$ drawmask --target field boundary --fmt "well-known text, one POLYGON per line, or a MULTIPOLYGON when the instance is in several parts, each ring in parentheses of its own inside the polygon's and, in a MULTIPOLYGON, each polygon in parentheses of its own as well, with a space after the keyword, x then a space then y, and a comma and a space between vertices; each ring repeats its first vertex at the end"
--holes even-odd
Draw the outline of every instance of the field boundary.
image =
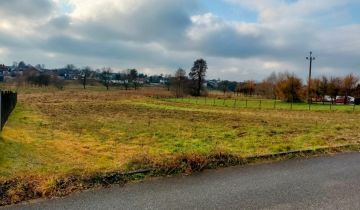
POLYGON ((119 184, 123 185, 127 182, 132 181, 141 180, 147 177, 155 177, 182 174, 189 174, 207 169, 213 169, 225 167, 267 162, 285 160, 296 158, 313 157, 331 155, 339 153, 354 152, 360 152, 360 144, 349 144, 332 147, 324 147, 284 152, 269 154, 262 154, 251 156, 243 157, 225 153, 219 152, 209 155, 200 155, 194 154, 177 156, 173 159, 162 162, 152 162, 152 160, 134 160, 133 165, 136 168, 128 172, 121 172, 117 171, 105 173, 98 173, 87 176, 69 176, 56 179, 52 187, 45 189, 41 189, 38 182, 33 181, 32 177, 22 178, 21 177, 0 183, 0 206, 4 206, 34 199, 44 198, 61 197, 65 196, 77 191, 81 191, 97 187, 107 187, 113 184, 119 184))
POLYGON ((215 97, 183 97, 179 98, 173 97, 162 97, 156 96, 156 99, 167 102, 181 103, 186 104, 203 105, 219 107, 224 107, 240 109, 246 109, 283 110, 306 111, 324 111, 331 112, 335 111, 354 112, 359 112, 358 105, 354 104, 333 104, 329 102, 321 103, 315 103, 309 104, 302 102, 283 102, 277 99, 246 98, 237 98, 215 97))

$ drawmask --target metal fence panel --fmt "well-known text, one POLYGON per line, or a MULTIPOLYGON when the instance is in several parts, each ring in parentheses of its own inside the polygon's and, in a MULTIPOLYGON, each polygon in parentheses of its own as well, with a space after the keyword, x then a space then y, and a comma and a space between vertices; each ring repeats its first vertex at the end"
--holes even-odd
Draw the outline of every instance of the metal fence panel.
POLYGON ((11 113, 14 109, 16 105, 17 101, 17 94, 16 92, 6 91, 0 91, 0 115, 1 121, 0 130, 2 130, 11 113))

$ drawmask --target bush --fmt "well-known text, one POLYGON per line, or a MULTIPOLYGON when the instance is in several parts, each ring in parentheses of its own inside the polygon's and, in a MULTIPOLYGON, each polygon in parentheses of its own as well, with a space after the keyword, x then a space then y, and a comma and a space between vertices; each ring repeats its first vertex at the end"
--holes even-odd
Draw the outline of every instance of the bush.
POLYGON ((289 73, 284 73, 286 74, 281 75, 276 84, 276 92, 278 97, 282 100, 289 102, 298 102, 302 100, 303 91, 302 86, 303 88, 302 80, 294 75, 290 75, 289 73))

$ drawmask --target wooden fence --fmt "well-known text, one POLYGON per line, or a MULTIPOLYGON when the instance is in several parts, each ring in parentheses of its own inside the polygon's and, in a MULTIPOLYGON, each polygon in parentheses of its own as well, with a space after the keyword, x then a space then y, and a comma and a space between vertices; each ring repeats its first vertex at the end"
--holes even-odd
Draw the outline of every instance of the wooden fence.
POLYGON ((0 91, 0 115, 1 121, 0 130, 2 130, 8 118, 15 107, 17 102, 17 94, 16 92, 6 91, 0 91))

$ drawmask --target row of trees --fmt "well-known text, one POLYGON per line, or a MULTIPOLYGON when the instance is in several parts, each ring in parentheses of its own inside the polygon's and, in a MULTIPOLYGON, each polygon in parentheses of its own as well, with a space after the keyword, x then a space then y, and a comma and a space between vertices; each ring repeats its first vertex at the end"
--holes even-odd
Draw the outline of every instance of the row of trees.
MULTIPOLYGON (((89 67, 85 67, 81 69, 77 69, 73 64, 69 64, 60 72, 63 77, 65 77, 69 74, 75 72, 79 82, 80 82, 85 90, 90 83, 98 82, 105 86, 108 91, 111 86, 120 86, 127 90, 130 88, 138 89, 144 82, 143 80, 148 76, 137 72, 137 69, 128 69, 119 73, 114 73, 110 67, 105 67, 101 69, 93 70, 89 67)), ((188 76, 187 77, 185 70, 180 69, 176 72, 174 78, 169 75, 165 76, 165 80, 164 84, 170 89, 174 90, 177 96, 182 96, 185 94, 190 94, 196 96, 203 95, 205 79, 207 68, 207 62, 203 59, 197 59, 192 67, 188 76)), ((51 71, 47 71, 47 73, 42 73, 35 69, 23 71, 27 73, 21 76, 22 82, 41 87, 44 86, 54 85, 60 89, 64 88, 64 82, 58 75, 59 72, 51 71)))
MULTIPOLYGON (((222 91, 225 95, 227 91, 231 91, 238 95, 241 94, 251 96, 255 94, 262 97, 278 99, 289 102, 294 102, 305 101, 308 96, 308 84, 303 83, 302 79, 295 75, 287 72, 282 73, 272 73, 260 83, 250 80, 243 82, 233 82, 225 80, 218 83, 217 89, 222 91)), ((332 102, 335 102, 337 96, 344 96, 347 100, 348 96, 360 97, 360 89, 359 78, 353 74, 349 74, 343 77, 328 77, 324 76, 310 80, 310 92, 309 98, 318 101, 323 101, 326 96, 330 97, 332 102)), ((207 67, 206 61, 202 59, 199 59, 194 62, 188 77, 187 77, 184 69, 179 68, 171 79, 169 85, 177 97, 180 97, 186 94, 190 94, 196 96, 200 96, 204 91, 204 85, 207 67)), ((349 101, 344 100, 344 104, 349 101)))
POLYGON ((310 84, 310 95, 315 98, 322 98, 322 99, 327 95, 334 99, 338 96, 341 95, 346 97, 351 96, 360 97, 360 84, 358 84, 360 78, 352 74, 349 74, 343 77, 331 77, 321 76, 323 77, 313 79, 310 84))
MULTIPOLYGON (((344 96, 347 100, 348 96, 360 97, 360 91, 359 78, 353 74, 349 74, 343 77, 330 77, 324 76, 310 80, 310 92, 309 98, 312 100, 321 101, 325 101, 325 97, 328 96, 330 97, 332 102, 334 103, 337 96, 344 96)), ((261 83, 259 88, 262 92, 266 92, 265 97, 275 97, 285 101, 306 101, 307 97, 308 84, 305 85, 300 78, 293 74, 285 73, 281 73, 277 74, 273 73, 261 83)), ((344 103, 347 103, 348 101, 344 99, 344 103)))
MULTIPOLYGON (((145 78, 149 79, 151 83, 151 77, 147 78, 147 75, 141 74, 135 69, 129 69, 115 74, 110 67, 106 67, 94 70, 89 67, 78 68, 71 64, 66 65, 64 68, 52 70, 46 70, 44 65, 38 65, 34 67, 25 64, 25 62, 14 63, 13 68, 21 70, 24 74, 19 74, 16 79, 19 86, 25 83, 30 85, 42 87, 46 86, 53 85, 62 90, 65 84, 65 79, 75 80, 76 78, 80 82, 85 90, 89 84, 99 83, 105 86, 108 91, 111 86, 118 86, 123 87, 126 91, 130 88, 138 89, 144 82, 145 78)), ((187 77, 185 70, 179 69, 173 78, 169 75, 164 77, 162 82, 169 90, 171 89, 175 91, 177 96, 188 94, 198 96, 203 95, 205 79, 207 68, 207 62, 203 59, 197 59, 192 67, 188 76, 187 77)))
MULTIPOLYGON (((121 86, 126 90, 127 90, 132 87, 136 90, 140 87, 142 83, 141 84, 140 79, 142 79, 146 76, 143 74, 139 74, 137 70, 135 69, 128 69, 120 73, 113 74, 111 69, 112 68, 107 67, 103 68, 99 78, 100 82, 109 90, 110 86, 121 86)), ((86 80, 86 77, 82 75, 82 81, 85 89, 86 80)))
MULTIPOLYGON (((228 91, 232 91, 237 94, 251 95, 255 94, 262 97, 269 98, 275 98, 290 102, 291 101, 305 101, 307 98, 307 92, 308 86, 296 75, 286 72, 284 73, 273 73, 261 82, 257 83, 254 81, 247 81, 240 83, 225 81, 221 81, 219 84, 219 89, 225 93, 228 91)), ((360 97, 360 90, 359 77, 352 74, 349 74, 343 77, 328 77, 324 76, 310 80, 310 98, 317 101, 324 101, 325 96, 331 97, 332 101, 334 102, 337 96, 343 96, 346 98, 349 96, 360 97)))
MULTIPOLYGON (((218 83, 217 88, 225 94, 230 91, 238 95, 242 94, 250 96, 257 95, 266 98, 273 98, 280 99, 284 101, 304 101, 307 97, 308 86, 296 75, 286 72, 282 73, 273 73, 266 78, 261 82, 257 82, 250 80, 243 82, 222 81, 218 83)), ((176 71, 174 76, 167 75, 165 84, 169 90, 173 91, 177 97, 181 97, 190 94, 194 96, 199 96, 207 92, 205 90, 206 82, 205 78, 208 67, 207 62, 203 59, 198 59, 193 64, 188 75, 185 70, 180 68, 176 71)), ((89 67, 85 67, 81 69, 76 69, 80 72, 78 80, 82 84, 84 89, 91 83, 96 82, 100 82, 108 89, 112 86, 121 86, 127 90, 130 88, 138 89, 142 84, 141 79, 145 79, 146 75, 138 73, 137 69, 129 69, 119 73, 113 73, 111 68, 107 67, 94 71, 89 67)), ((337 96, 349 96, 360 97, 360 89, 359 78, 351 73, 343 77, 328 77, 324 76, 310 80, 310 97, 318 101, 324 99, 327 95, 334 101, 337 96)), ((40 73, 34 69, 27 70, 18 81, 25 82, 32 85, 45 86, 52 84, 61 89, 64 87, 64 81, 60 79, 58 75, 46 73, 40 73)), ((64 69, 75 69, 75 66, 69 66, 64 69)))
MULTIPOLYGON (((89 84, 100 83, 104 85, 108 90, 112 86, 123 86, 126 90, 132 87, 136 89, 140 86, 139 78, 143 78, 145 76, 143 74, 139 74, 136 69, 132 69, 126 70, 120 73, 113 73, 111 68, 105 67, 100 70, 94 71, 89 67, 85 67, 81 69, 78 69, 79 73, 78 78, 79 84, 80 82, 85 90, 89 84), (118 82, 114 84, 114 80, 118 82), (118 81, 124 81, 121 83, 118 81)), ((24 70, 22 75, 17 75, 16 81, 19 86, 25 84, 25 83, 33 86, 46 87, 52 85, 60 89, 64 89, 65 81, 62 77, 57 75, 56 72, 47 71, 45 72, 41 72, 35 69, 30 68, 24 70)))
POLYGON ((17 75, 17 76, 15 80, 17 86, 23 86, 21 85, 27 84, 33 86, 46 87, 50 85, 54 85, 56 87, 60 89, 63 89, 64 85, 64 81, 57 76, 52 74, 46 73, 41 73, 34 69, 30 68, 24 70, 22 75, 17 75))

